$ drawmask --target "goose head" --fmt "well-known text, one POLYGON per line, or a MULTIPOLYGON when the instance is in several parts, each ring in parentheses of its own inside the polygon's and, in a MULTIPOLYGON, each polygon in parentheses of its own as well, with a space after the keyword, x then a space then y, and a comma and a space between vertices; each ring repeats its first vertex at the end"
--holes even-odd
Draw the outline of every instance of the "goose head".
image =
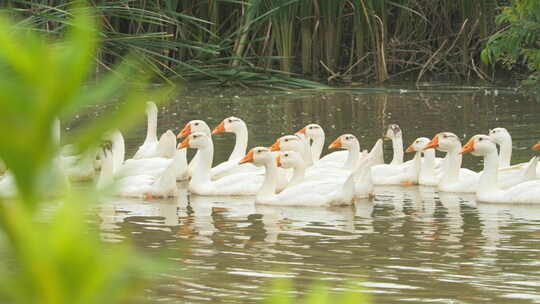
POLYGON ((460 153, 465 153, 469 152, 476 156, 485 156, 490 153, 497 152, 496 142, 489 136, 485 135, 475 135, 466 143, 460 151, 460 153))
POLYGON ((185 124, 185 125, 182 130, 178 133, 177 138, 186 137, 195 132, 202 132, 206 134, 210 135, 211 133, 209 126, 202 120, 192 120, 185 124))
POLYGON ((284 151, 279 154, 276 159, 278 167, 289 168, 294 168, 302 166, 304 166, 304 161, 302 157, 299 152, 293 151, 284 151))
POLYGON ((434 137, 424 148, 423 150, 428 150, 426 149, 434 148, 440 151, 444 152, 448 152, 461 149, 461 143, 457 135, 453 133, 449 132, 441 132, 434 137))
POLYGON ((277 139, 274 143, 270 148, 271 151, 292 151, 301 152, 302 150, 302 145, 303 143, 301 138, 295 135, 286 135, 277 139))
POLYGON ((354 135, 350 134, 344 134, 340 136, 330 144, 328 148, 330 149, 341 148, 346 149, 348 150, 352 148, 356 145, 359 145, 357 138, 354 135))
POLYGON ((534 150, 540 150, 540 141, 536 143, 532 148, 534 150))
POLYGON ((190 134, 178 145, 177 149, 190 148, 199 149, 209 147, 207 146, 211 145, 211 140, 209 136, 204 132, 195 132, 190 134))
POLYGON ((490 136, 493 140, 495 142, 500 145, 501 144, 506 141, 511 140, 511 136, 507 130, 506 128, 505 128, 500 127, 496 128, 489 130, 489 138, 490 136))
POLYGON ((267 164, 269 164, 274 161, 276 161, 276 158, 272 152, 268 148, 264 147, 255 147, 250 150, 239 162, 239 164, 242 164, 250 162, 254 164, 256 166, 263 166, 267 164))
POLYGON ((304 127, 305 128, 300 129, 297 133, 303 134, 309 138, 310 139, 314 140, 319 138, 323 138, 326 136, 325 135, 324 131, 320 125, 316 124, 309 124, 304 127))
POLYGON ((245 123, 242 119, 232 116, 223 120, 216 126, 212 132, 212 134, 216 134, 224 132, 227 132, 236 133, 243 129, 247 129, 247 127, 245 123))
POLYGON ((384 139, 388 140, 392 140, 394 139, 402 136, 402 132, 400 128, 397 124, 390 124, 388 127, 386 132, 384 136, 383 135, 384 139))
POLYGON ((406 152, 419 152, 424 150, 424 149, 430 141, 431 140, 425 137, 419 137, 421 138, 417 138, 406 150, 406 152))

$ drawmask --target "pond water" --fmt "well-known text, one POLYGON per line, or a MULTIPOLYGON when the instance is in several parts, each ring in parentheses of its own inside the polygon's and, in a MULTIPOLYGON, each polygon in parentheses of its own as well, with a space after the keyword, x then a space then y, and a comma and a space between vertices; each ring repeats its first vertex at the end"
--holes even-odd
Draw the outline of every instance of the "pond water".
MULTIPOLYGON (((144 200, 115 199, 104 203, 99 212, 104 238, 112 242, 130 239, 151 257, 170 261, 169 267, 161 273, 159 286, 147 291, 149 299, 166 303, 256 303, 265 297, 273 278, 291 278, 295 287, 295 296, 302 296, 316 280, 322 280, 335 292, 355 286, 372 295, 374 303, 422 302, 433 303, 540 303, 540 206, 488 204, 476 203, 472 195, 439 193, 432 187, 377 187, 375 200, 358 200, 352 208, 287 208, 255 205, 252 197, 240 198, 189 196, 182 182, 180 196, 174 200, 144 200)), ((249 146, 270 146, 279 135, 291 133, 311 122, 319 123, 326 130, 327 144, 344 132, 357 135, 363 148, 370 148, 389 123, 398 123, 403 130, 405 146, 420 136, 431 137, 441 131, 451 131, 466 140, 474 134, 487 132, 489 128, 506 127, 514 137, 513 162, 524 162, 534 155, 531 145, 540 139, 540 104, 509 90, 427 87, 421 90, 354 90, 334 92, 272 93, 262 91, 255 93, 204 91, 182 97, 159 108, 159 132, 171 129, 176 132, 190 119, 204 119, 212 128, 224 118, 233 115, 245 119, 249 129, 249 146)), ((227 158, 234 143, 233 134, 214 135, 216 163, 227 158)), ((126 135, 128 150, 131 154, 144 139, 146 123, 142 120, 135 130, 126 135)), ((474 169, 480 168, 480 159, 467 154, 463 165, 474 169)), ((385 142, 385 157, 391 158, 391 145, 385 142)))

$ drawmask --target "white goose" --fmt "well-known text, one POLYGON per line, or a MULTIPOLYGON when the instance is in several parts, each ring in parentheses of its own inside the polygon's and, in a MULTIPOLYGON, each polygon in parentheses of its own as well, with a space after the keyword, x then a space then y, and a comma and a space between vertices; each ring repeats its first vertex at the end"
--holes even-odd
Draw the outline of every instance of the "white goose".
MULTIPOLYGON (((499 144, 499 169, 514 170, 524 170, 528 163, 522 163, 511 165, 512 149, 512 138, 510 134, 506 128, 498 127, 493 129, 489 130, 489 135, 498 146, 499 144)), ((537 170, 537 175, 540 176, 540 166, 537 170)))
MULTIPOLYGON (((211 180, 210 176, 210 172, 213 156, 214 147, 211 138, 206 133, 200 132, 193 132, 178 145, 178 149, 189 148, 193 148, 198 150, 200 158, 193 170, 189 186, 190 192, 199 195, 210 195, 208 196, 223 195, 229 196, 236 195, 255 195, 261 186, 265 176, 255 173, 241 173, 229 175, 217 180, 211 180)), ((287 182, 283 177, 280 181, 280 188, 284 188, 287 182)))
MULTIPOLYGON (((406 164, 397 165, 400 170, 387 175, 381 174, 381 171, 391 171, 389 170, 381 170, 392 166, 394 165, 380 165, 373 168, 375 173, 377 174, 375 180, 374 178, 374 183, 378 185, 395 185, 410 186, 415 184, 419 184, 419 179, 423 160, 421 156, 423 150, 414 150, 411 146, 406 150, 409 152, 415 152, 415 156, 412 160, 406 164)), ((430 140, 426 138, 428 142, 430 140)))
POLYGON ((297 185, 286 189, 275 195, 278 175, 278 169, 275 156, 268 148, 262 147, 256 147, 249 151, 247 155, 241 160, 242 163, 251 162, 258 166, 264 166, 266 171, 263 185, 257 193, 255 202, 259 204, 277 205, 284 206, 321 206, 344 205, 349 205, 353 203, 354 191, 354 173, 350 174, 346 182, 340 187, 329 193, 323 194, 313 191, 313 187, 310 183, 297 185))
MULTIPOLYGON (((340 183, 335 179, 326 183, 332 188, 328 189, 321 187, 321 181, 305 181, 305 172, 306 166, 303 159, 299 153, 295 151, 286 151, 280 153, 277 158, 277 166, 284 168, 293 168, 293 175, 287 186, 287 188, 295 186, 304 183, 309 183, 313 186, 313 190, 325 193, 329 192, 338 187, 340 183)), ((361 171, 357 175, 355 179, 355 198, 368 198, 373 196, 373 185, 371 181, 370 169, 372 162, 368 155, 361 161, 360 166, 362 166, 361 171)))
POLYGON ((277 166, 288 169, 293 169, 293 174, 288 183, 286 187, 291 187, 299 184, 304 182, 305 177, 305 173, 306 167, 305 162, 300 153, 296 151, 285 151, 279 153, 277 159, 277 166))
POLYGON ((66 155, 60 156, 64 171, 69 180, 73 182, 86 181, 92 180, 96 174, 94 162, 95 162, 97 154, 97 149, 89 149, 82 154, 76 155, 66 155))
POLYGON ((440 167, 436 169, 436 158, 434 149, 424 149, 431 140, 425 137, 420 137, 415 140, 406 150, 406 152, 422 152, 423 156, 422 161, 420 166, 420 170, 418 178, 418 184, 422 185, 431 186, 435 186, 439 184, 442 175, 442 171, 440 167))
MULTIPOLYGON (((147 119, 147 132, 146 137, 142 145, 138 149, 133 157, 134 160, 150 158, 161 157, 162 151, 160 151, 160 141, 157 137, 157 124, 158 108, 154 102, 147 102, 147 107, 146 111, 147 119)), ((185 150, 178 150, 174 152, 178 155, 170 157, 176 159, 177 176, 177 180, 184 180, 188 178, 186 152, 185 150)), ((115 159, 114 164, 118 163, 115 159)))
POLYGON ((154 157, 141 159, 130 159, 123 162, 122 151, 123 153, 123 139, 120 132, 116 131, 113 135, 113 172, 115 177, 120 178, 138 175, 149 175, 157 177, 170 167, 173 160, 176 164, 175 169, 178 164, 178 158, 182 157, 182 155, 176 153, 176 136, 170 129, 161 136, 155 151, 154 157))
POLYGON ((157 122, 158 108, 154 102, 147 102, 146 114, 147 116, 147 134, 145 139, 142 145, 138 149, 134 155, 132 159, 139 159, 148 158, 156 156, 157 152, 158 143, 157 132, 157 122))
POLYGON ((489 135, 495 143, 499 145, 500 149, 499 158, 499 168, 503 168, 510 167, 511 162, 512 150, 512 138, 510 134, 506 128, 498 127, 493 129, 489 130, 489 135))
MULTIPOLYGON (((436 135, 424 149, 434 148, 447 153, 447 159, 438 188, 440 191, 449 192, 466 192, 471 193, 477 191, 480 174, 471 170, 465 168, 461 168, 462 156, 459 152, 461 149, 461 143, 459 139, 455 134, 448 132, 443 132, 436 135)), ((501 169, 499 173, 500 177, 498 186, 502 188, 507 188, 531 179, 536 178, 536 174, 526 169, 527 167, 522 170, 511 170, 501 169)))
MULTIPOLYGON (((297 133, 304 134, 309 139, 313 141, 310 147, 313 163, 316 165, 328 162, 335 163, 344 163, 348 156, 348 151, 338 151, 330 153, 321 158, 320 158, 323 148, 325 140, 325 133, 323 129, 320 125, 312 123, 299 130, 297 133)), ((368 155, 372 158, 372 163, 376 165, 384 163, 382 140, 378 140, 368 155)))
POLYGON ((414 165, 414 162, 410 161, 406 163, 403 162, 403 143, 402 132, 400 128, 397 124, 390 124, 387 129, 384 138, 392 141, 393 151, 393 156, 392 161, 388 164, 379 164, 372 167, 372 180, 375 185, 389 185, 396 184, 396 180, 388 178, 392 176, 403 176, 410 175, 411 169, 410 167, 414 165))
MULTIPOLYGON (((177 138, 187 137, 192 133, 196 132, 200 132, 204 133, 209 136, 211 136, 211 132, 209 127, 205 121, 201 120, 191 120, 185 124, 182 130, 178 133, 177 138)), ((199 151, 197 151, 191 160, 188 165, 186 174, 188 179, 191 177, 194 169, 198 162, 200 157, 199 155, 199 151)), ((185 149, 181 149, 185 154, 185 149)))
MULTIPOLYGON (((344 134, 336 139, 329 147, 329 149, 339 148, 343 148, 347 150, 347 159, 344 164, 334 162, 330 162, 323 164, 318 163, 317 165, 307 168, 306 176, 306 180, 344 179, 342 181, 347 178, 351 168, 355 168, 360 157, 360 149, 358 141, 354 135, 350 134, 344 134)), ((299 137, 295 135, 287 135, 278 138, 274 144, 270 147, 271 151, 295 151, 300 153, 305 163, 307 162, 306 159, 311 159, 309 151, 305 150, 305 145, 299 137)))
MULTIPOLYGON (((62 147, 58 157, 58 159, 62 166, 64 173, 69 180, 75 182, 92 180, 96 176, 94 163, 97 155, 97 149, 89 149, 81 154, 75 154, 76 152, 74 145, 66 145, 62 147)), ((61 123, 59 119, 55 119, 53 126, 53 139, 60 147, 61 129, 61 123)))
POLYGON ((214 128, 211 134, 217 134, 225 132, 229 132, 235 134, 235 143, 234 148, 227 161, 223 162, 212 168, 210 173, 212 179, 218 179, 224 176, 236 173, 257 171, 262 174, 264 171, 259 169, 251 164, 245 164, 241 166, 237 163, 245 156, 248 142, 248 131, 245 122, 239 118, 231 116, 221 121, 219 125, 214 128))
POLYGON ((384 138, 391 140, 392 144, 393 152, 393 156, 392 160, 389 165, 394 166, 402 165, 404 156, 403 145, 403 137, 401 129, 397 124, 390 124, 387 129, 387 131, 384 138))
MULTIPOLYGON (((474 156, 482 156, 484 159, 484 169, 481 175, 476 193, 477 200, 481 202, 500 203, 540 203, 540 181, 536 180, 524 182, 504 190, 498 187, 499 163, 499 158, 495 141, 488 136, 484 135, 474 135, 461 150, 461 153, 471 152, 474 156)), ((531 170, 536 171, 537 158, 535 157, 529 162, 531 170)))
POLYGON ((122 177, 115 179, 113 172, 114 167, 113 152, 106 150, 101 153, 101 170, 97 185, 97 189, 103 189, 113 184, 113 194, 122 197, 130 197, 151 199, 156 198, 175 197, 178 193, 176 182, 176 163, 173 158, 169 160, 169 166, 158 175, 141 174, 122 177))
MULTIPOLYGON (((321 126, 317 124, 312 123, 307 125, 303 128, 298 131, 297 133, 305 135, 308 139, 313 141, 310 147, 313 162, 316 163, 320 161, 320 157, 324 146, 325 138, 325 133, 321 126)), ((325 156, 327 160, 337 157, 336 161, 337 159, 342 160, 346 159, 346 151, 336 151, 325 156), (336 156, 339 154, 344 154, 341 156, 336 156)))
POLYGON ((447 163, 444 167, 443 172, 438 185, 438 190, 445 192, 459 192, 472 193, 476 191, 479 177, 478 173, 465 168, 461 168, 462 156, 459 152, 461 148, 461 143, 457 135, 450 132, 443 132, 436 135, 424 148, 424 150, 431 149, 436 149, 445 153, 446 151, 447 163))

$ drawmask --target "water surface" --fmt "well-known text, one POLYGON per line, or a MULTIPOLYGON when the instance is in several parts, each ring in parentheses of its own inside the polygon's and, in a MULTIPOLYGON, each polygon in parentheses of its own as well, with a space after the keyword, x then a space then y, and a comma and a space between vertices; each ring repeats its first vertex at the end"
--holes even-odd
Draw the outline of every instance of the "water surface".
MULTIPOLYGON (((350 281, 372 294, 375 303, 540 303, 540 206, 488 204, 476 203, 472 195, 439 193, 432 187, 378 187, 374 201, 362 200, 347 208, 288 208, 255 205, 252 197, 240 198, 189 196, 183 182, 179 199, 151 201, 116 199, 104 203, 100 211, 101 225, 105 240, 120 241, 130 237, 140 249, 158 259, 167 259, 172 265, 162 273, 159 286, 147 292, 150 299, 167 303, 253 303, 263 299, 273 278, 291 278, 300 297, 315 280, 323 280, 335 291, 342 290, 350 281)), ((493 89, 473 89, 443 90, 439 88, 419 91, 356 91, 315 93, 225 92, 214 90, 189 94, 159 108, 159 132, 171 129, 178 132, 190 119, 205 119, 212 128, 224 118, 233 115, 245 120, 249 129, 249 146, 270 146, 279 135, 291 133, 312 122, 318 123, 326 130, 327 144, 342 133, 353 133, 359 138, 362 148, 370 148, 390 123, 398 123, 403 130, 405 146, 420 136, 431 137, 441 131, 452 131, 464 140, 495 127, 505 127, 513 134, 514 144, 513 162, 524 162, 534 155, 531 145, 540 139, 540 115, 537 103, 510 90, 500 89, 495 97, 493 89)), ((233 134, 214 135, 216 163, 226 159, 234 143, 233 134)), ((145 138, 145 122, 141 121, 139 127, 127 134, 128 153, 132 153, 145 138)), ((481 168, 480 159, 467 154, 463 165, 475 169, 481 168)), ((388 161, 391 156, 391 144, 385 143, 385 155, 388 161)))

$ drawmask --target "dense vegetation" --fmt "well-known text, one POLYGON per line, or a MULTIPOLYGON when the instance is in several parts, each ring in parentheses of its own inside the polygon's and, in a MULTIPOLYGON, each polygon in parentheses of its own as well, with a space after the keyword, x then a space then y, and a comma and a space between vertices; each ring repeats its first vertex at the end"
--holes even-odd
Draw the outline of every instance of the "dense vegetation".
MULTIPOLYGON (((98 70, 106 70, 129 51, 147 55, 147 64, 164 77, 209 81, 214 84, 239 84, 312 87, 318 84, 287 77, 292 73, 299 78, 346 83, 377 81, 406 77, 413 80, 422 80, 431 75, 441 78, 462 79, 489 79, 488 67, 481 63, 480 54, 488 37, 496 32, 495 17, 498 13, 498 5, 507 4, 505 0, 463 0, 457 1, 401 0, 178 0, 151 1, 132 0, 98 0, 92 2, 103 25, 100 34, 103 45, 97 57, 98 70)), ((8 9, 25 17, 19 23, 25 26, 35 26, 52 34, 61 34, 69 20, 66 6, 70 0, 41 0, 35 1, 11 0, 8 9)))
POLYGON ((531 74, 527 82, 530 84, 537 84, 540 80, 540 1, 534 0, 513 0, 511 5, 504 7, 496 19, 498 25, 503 26, 501 30, 491 36, 487 44, 487 48, 482 52, 482 59, 486 62, 501 62, 506 69, 511 69, 517 66, 524 66, 531 74))

